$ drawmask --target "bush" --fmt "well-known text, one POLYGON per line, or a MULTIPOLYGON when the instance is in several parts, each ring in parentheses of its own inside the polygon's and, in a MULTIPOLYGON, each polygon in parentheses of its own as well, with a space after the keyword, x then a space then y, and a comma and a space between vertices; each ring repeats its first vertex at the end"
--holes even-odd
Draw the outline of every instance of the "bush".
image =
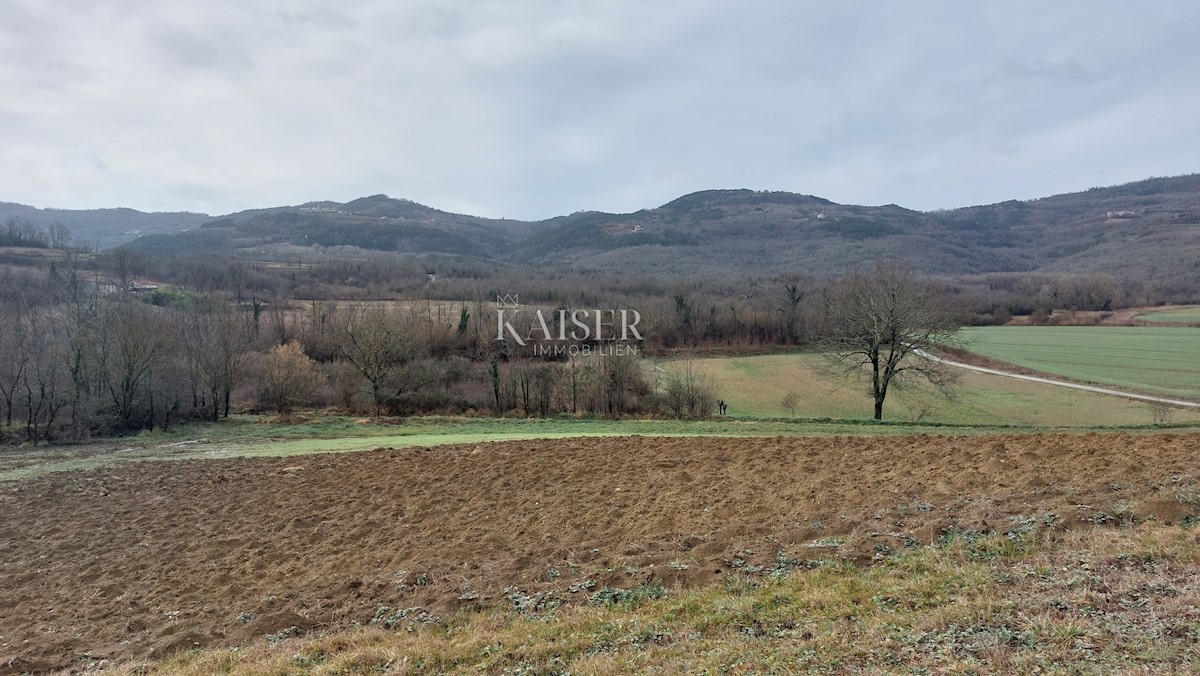
POLYGON ((296 407, 311 403, 322 380, 314 362, 306 355, 298 342, 292 341, 286 344, 277 346, 264 356, 260 372, 259 387, 259 399, 262 404, 281 413, 287 414, 296 407))

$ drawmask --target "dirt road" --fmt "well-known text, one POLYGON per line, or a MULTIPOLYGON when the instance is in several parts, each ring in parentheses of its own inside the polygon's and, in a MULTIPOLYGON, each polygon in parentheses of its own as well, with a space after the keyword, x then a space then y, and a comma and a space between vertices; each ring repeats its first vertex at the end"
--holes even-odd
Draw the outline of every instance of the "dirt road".
POLYGON ((987 374, 1075 389, 1096 393, 1145 401, 1162 403, 1175 406, 1200 409, 1200 403, 1141 394, 1118 390, 1063 381, 1042 377, 1020 374, 989 368, 972 365, 942 358, 923 350, 917 349, 913 353, 922 358, 954 367, 987 374))

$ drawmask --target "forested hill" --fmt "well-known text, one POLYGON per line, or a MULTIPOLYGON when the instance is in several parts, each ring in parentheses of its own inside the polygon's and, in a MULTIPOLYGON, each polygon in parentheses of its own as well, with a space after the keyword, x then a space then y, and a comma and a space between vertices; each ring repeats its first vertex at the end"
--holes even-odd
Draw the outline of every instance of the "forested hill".
POLYGON ((42 230, 47 230, 56 224, 61 225, 70 230, 76 244, 105 248, 113 247, 145 235, 159 233, 174 233, 201 225, 212 219, 210 215, 188 212, 143 212, 126 208, 74 210, 68 209, 43 209, 16 203, 0 202, 0 224, 11 222, 27 223, 42 230))
POLYGON ((920 212, 894 205, 872 206, 841 205, 822 198, 786 192, 715 190, 686 195, 659 207, 628 214, 582 212, 538 222, 482 218, 441 211, 406 200, 377 195, 343 203, 322 202, 248 211, 194 223, 189 216, 186 232, 142 236, 128 245, 149 252, 234 254, 253 258, 288 259, 371 256, 394 252, 452 254, 488 260, 570 265, 634 273, 732 275, 798 272, 837 274, 876 258, 900 259, 930 274, 958 274, 989 271, 1106 272, 1126 278, 1151 280, 1200 274, 1200 174, 1150 180, 1027 201, 1012 201, 946 211, 920 212))

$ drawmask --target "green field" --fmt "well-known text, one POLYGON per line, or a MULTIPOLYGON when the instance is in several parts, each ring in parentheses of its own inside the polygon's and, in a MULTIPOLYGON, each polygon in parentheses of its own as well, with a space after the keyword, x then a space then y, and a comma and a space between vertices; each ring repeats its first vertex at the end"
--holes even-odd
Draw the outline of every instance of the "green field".
MULTIPOLYGON (((890 391, 884 410, 884 419, 894 421, 994 426, 999 425, 1068 427, 1147 424, 1153 420, 1147 404, 1138 401, 990 375, 965 372, 952 400, 948 400, 925 385, 890 391)), ((796 417, 858 419, 871 417, 871 401, 866 380, 846 382, 817 354, 790 354, 692 360, 693 367, 712 378, 718 396, 728 402, 732 415, 782 417, 792 415, 781 403, 788 391, 797 393, 796 417)), ((1200 412, 1178 410, 1173 413, 1174 422, 1200 422, 1200 412)), ((668 372, 680 369, 682 362, 666 362, 660 367, 668 372)), ((1200 332, 1191 331, 1200 339, 1200 332)))
POLYGON ((1191 307, 1145 314, 1136 316, 1135 319, 1143 321, 1167 323, 1200 323, 1200 307, 1191 307))
POLYGON ((965 331, 969 351, 1037 371, 1073 380, 1200 401, 1200 330, 1186 327, 1033 327, 1016 326, 973 328, 965 331))

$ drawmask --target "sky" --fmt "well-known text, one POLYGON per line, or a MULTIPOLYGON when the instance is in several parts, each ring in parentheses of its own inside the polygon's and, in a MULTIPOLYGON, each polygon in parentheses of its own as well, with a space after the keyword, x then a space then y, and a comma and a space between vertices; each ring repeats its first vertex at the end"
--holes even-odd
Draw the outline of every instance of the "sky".
POLYGON ((1138 3, 1086 0, 979 2, 620 0, 393 0, 316 3, 301 0, 171 1, 0 0, 0 201, 61 208, 114 207, 221 214, 252 208, 386 193, 450 211, 493 217, 540 219, 582 210, 625 212, 657 206, 689 192, 719 188, 787 190, 854 204, 894 204, 925 210, 1032 198, 1145 178, 1200 172, 1200 41, 1200 4, 1190 0, 1138 3))

